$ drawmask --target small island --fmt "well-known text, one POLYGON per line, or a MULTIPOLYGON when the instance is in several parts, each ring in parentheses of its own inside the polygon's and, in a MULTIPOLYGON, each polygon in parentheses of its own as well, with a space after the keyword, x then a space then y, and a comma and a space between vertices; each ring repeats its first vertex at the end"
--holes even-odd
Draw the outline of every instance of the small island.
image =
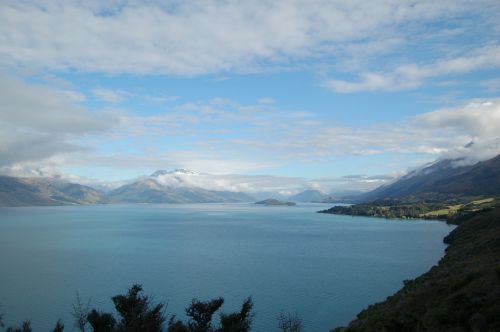
POLYGON ((281 201, 276 199, 267 199, 254 203, 256 204, 268 206, 296 206, 296 203, 294 202, 281 201))

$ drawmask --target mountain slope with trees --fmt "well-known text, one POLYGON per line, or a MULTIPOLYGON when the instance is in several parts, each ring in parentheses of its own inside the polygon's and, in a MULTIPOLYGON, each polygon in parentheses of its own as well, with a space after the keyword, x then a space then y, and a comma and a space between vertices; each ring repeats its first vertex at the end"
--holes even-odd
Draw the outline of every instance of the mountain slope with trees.
POLYGON ((426 198, 436 197, 438 200, 444 197, 457 196, 500 195, 500 154, 494 158, 471 165, 462 166, 464 159, 442 160, 416 171, 411 172, 393 183, 388 185, 382 186, 372 191, 358 197, 357 201, 367 202, 389 198, 399 198, 413 196, 426 198))
POLYGON ((415 332, 426 331, 500 331, 500 208, 481 212, 462 221, 460 225, 443 240, 449 245, 442 260, 429 271, 414 280, 406 280, 402 289, 382 302, 370 306, 364 310, 345 328, 335 328, 334 332, 399 331, 415 332))

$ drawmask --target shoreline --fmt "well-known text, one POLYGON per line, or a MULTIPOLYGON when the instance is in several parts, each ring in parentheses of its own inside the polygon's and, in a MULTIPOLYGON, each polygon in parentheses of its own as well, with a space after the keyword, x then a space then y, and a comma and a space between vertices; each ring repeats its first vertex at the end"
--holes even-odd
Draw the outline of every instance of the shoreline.
POLYGON ((388 331, 486 331, 500 330, 500 319, 498 315, 500 309, 500 208, 489 211, 481 212, 464 220, 442 240, 449 246, 445 249, 445 254, 437 264, 428 271, 413 280, 405 280, 402 288, 382 302, 372 304, 362 311, 345 327, 334 328, 331 332, 388 331))

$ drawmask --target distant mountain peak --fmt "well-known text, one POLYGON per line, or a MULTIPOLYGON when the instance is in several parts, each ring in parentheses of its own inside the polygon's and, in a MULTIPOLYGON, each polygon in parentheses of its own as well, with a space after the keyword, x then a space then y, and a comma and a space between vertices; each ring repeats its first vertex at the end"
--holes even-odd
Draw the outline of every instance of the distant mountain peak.
POLYGON ((328 198, 330 196, 329 195, 319 190, 313 189, 310 188, 296 194, 288 198, 291 200, 297 202, 320 202, 328 198))
POLYGON ((465 145, 464 148, 470 148, 474 145, 474 141, 471 141, 465 145))
POLYGON ((157 177, 172 174, 178 174, 195 175, 200 174, 196 172, 188 169, 178 168, 180 169, 175 169, 171 171, 163 170, 158 170, 151 174, 150 177, 157 177))
POLYGON ((419 168, 416 169, 401 177, 401 179, 407 179, 416 176, 427 175, 436 172, 451 169, 458 167, 463 166, 464 162, 466 158, 464 157, 458 157, 460 158, 448 159, 439 159, 429 163, 425 164, 419 168))
POLYGON ((171 173, 178 174, 184 174, 195 175, 200 174, 196 172, 188 169, 179 168, 181 169, 176 169, 171 173))
POLYGON ((480 162, 470 164, 466 158, 444 159, 428 164, 421 168, 413 171, 402 177, 390 184, 382 186, 361 196, 360 200, 365 201, 373 201, 379 199, 416 196, 423 197, 438 197, 435 195, 467 195, 471 196, 488 195, 496 195, 500 194, 500 154, 494 158, 480 162))
POLYGON ((158 170, 154 172, 149 176, 152 177, 157 177, 168 174, 169 172, 170 171, 162 170, 158 170))

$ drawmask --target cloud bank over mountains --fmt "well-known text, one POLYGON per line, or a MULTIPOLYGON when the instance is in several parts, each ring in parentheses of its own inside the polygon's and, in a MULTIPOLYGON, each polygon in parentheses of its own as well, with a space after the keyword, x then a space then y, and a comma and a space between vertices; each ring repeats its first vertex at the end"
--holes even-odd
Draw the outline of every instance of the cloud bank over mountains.
POLYGON ((396 154, 420 154, 432 159, 464 156, 473 161, 488 159, 500 153, 499 137, 500 129, 500 99, 473 100, 455 108, 447 108, 421 114, 396 123, 381 123, 365 126, 350 127, 327 121, 311 113, 282 111, 276 104, 256 102, 252 105, 244 105, 225 99, 215 99, 207 102, 183 103, 173 107, 164 115, 137 115, 125 110, 102 109, 90 111, 79 105, 68 91, 42 85, 24 82, 16 78, 4 76, 0 78, 0 95, 3 102, 3 110, 0 114, 1 137, 0 144, 0 167, 11 172, 33 167, 42 169, 46 166, 61 167, 67 166, 78 167, 99 166, 117 169, 142 167, 150 170, 168 167, 194 169, 217 174, 223 174, 254 171, 294 161, 309 162, 352 155, 360 157, 391 153, 396 154), (147 144, 135 151, 115 151, 111 154, 99 151, 100 147, 132 138, 147 144), (163 141, 155 143, 156 138, 175 137, 191 143, 190 149, 165 152, 161 152, 163 141), (200 132, 206 133, 203 140, 196 139, 200 132), (232 128, 245 125, 243 129, 237 131, 232 128))

